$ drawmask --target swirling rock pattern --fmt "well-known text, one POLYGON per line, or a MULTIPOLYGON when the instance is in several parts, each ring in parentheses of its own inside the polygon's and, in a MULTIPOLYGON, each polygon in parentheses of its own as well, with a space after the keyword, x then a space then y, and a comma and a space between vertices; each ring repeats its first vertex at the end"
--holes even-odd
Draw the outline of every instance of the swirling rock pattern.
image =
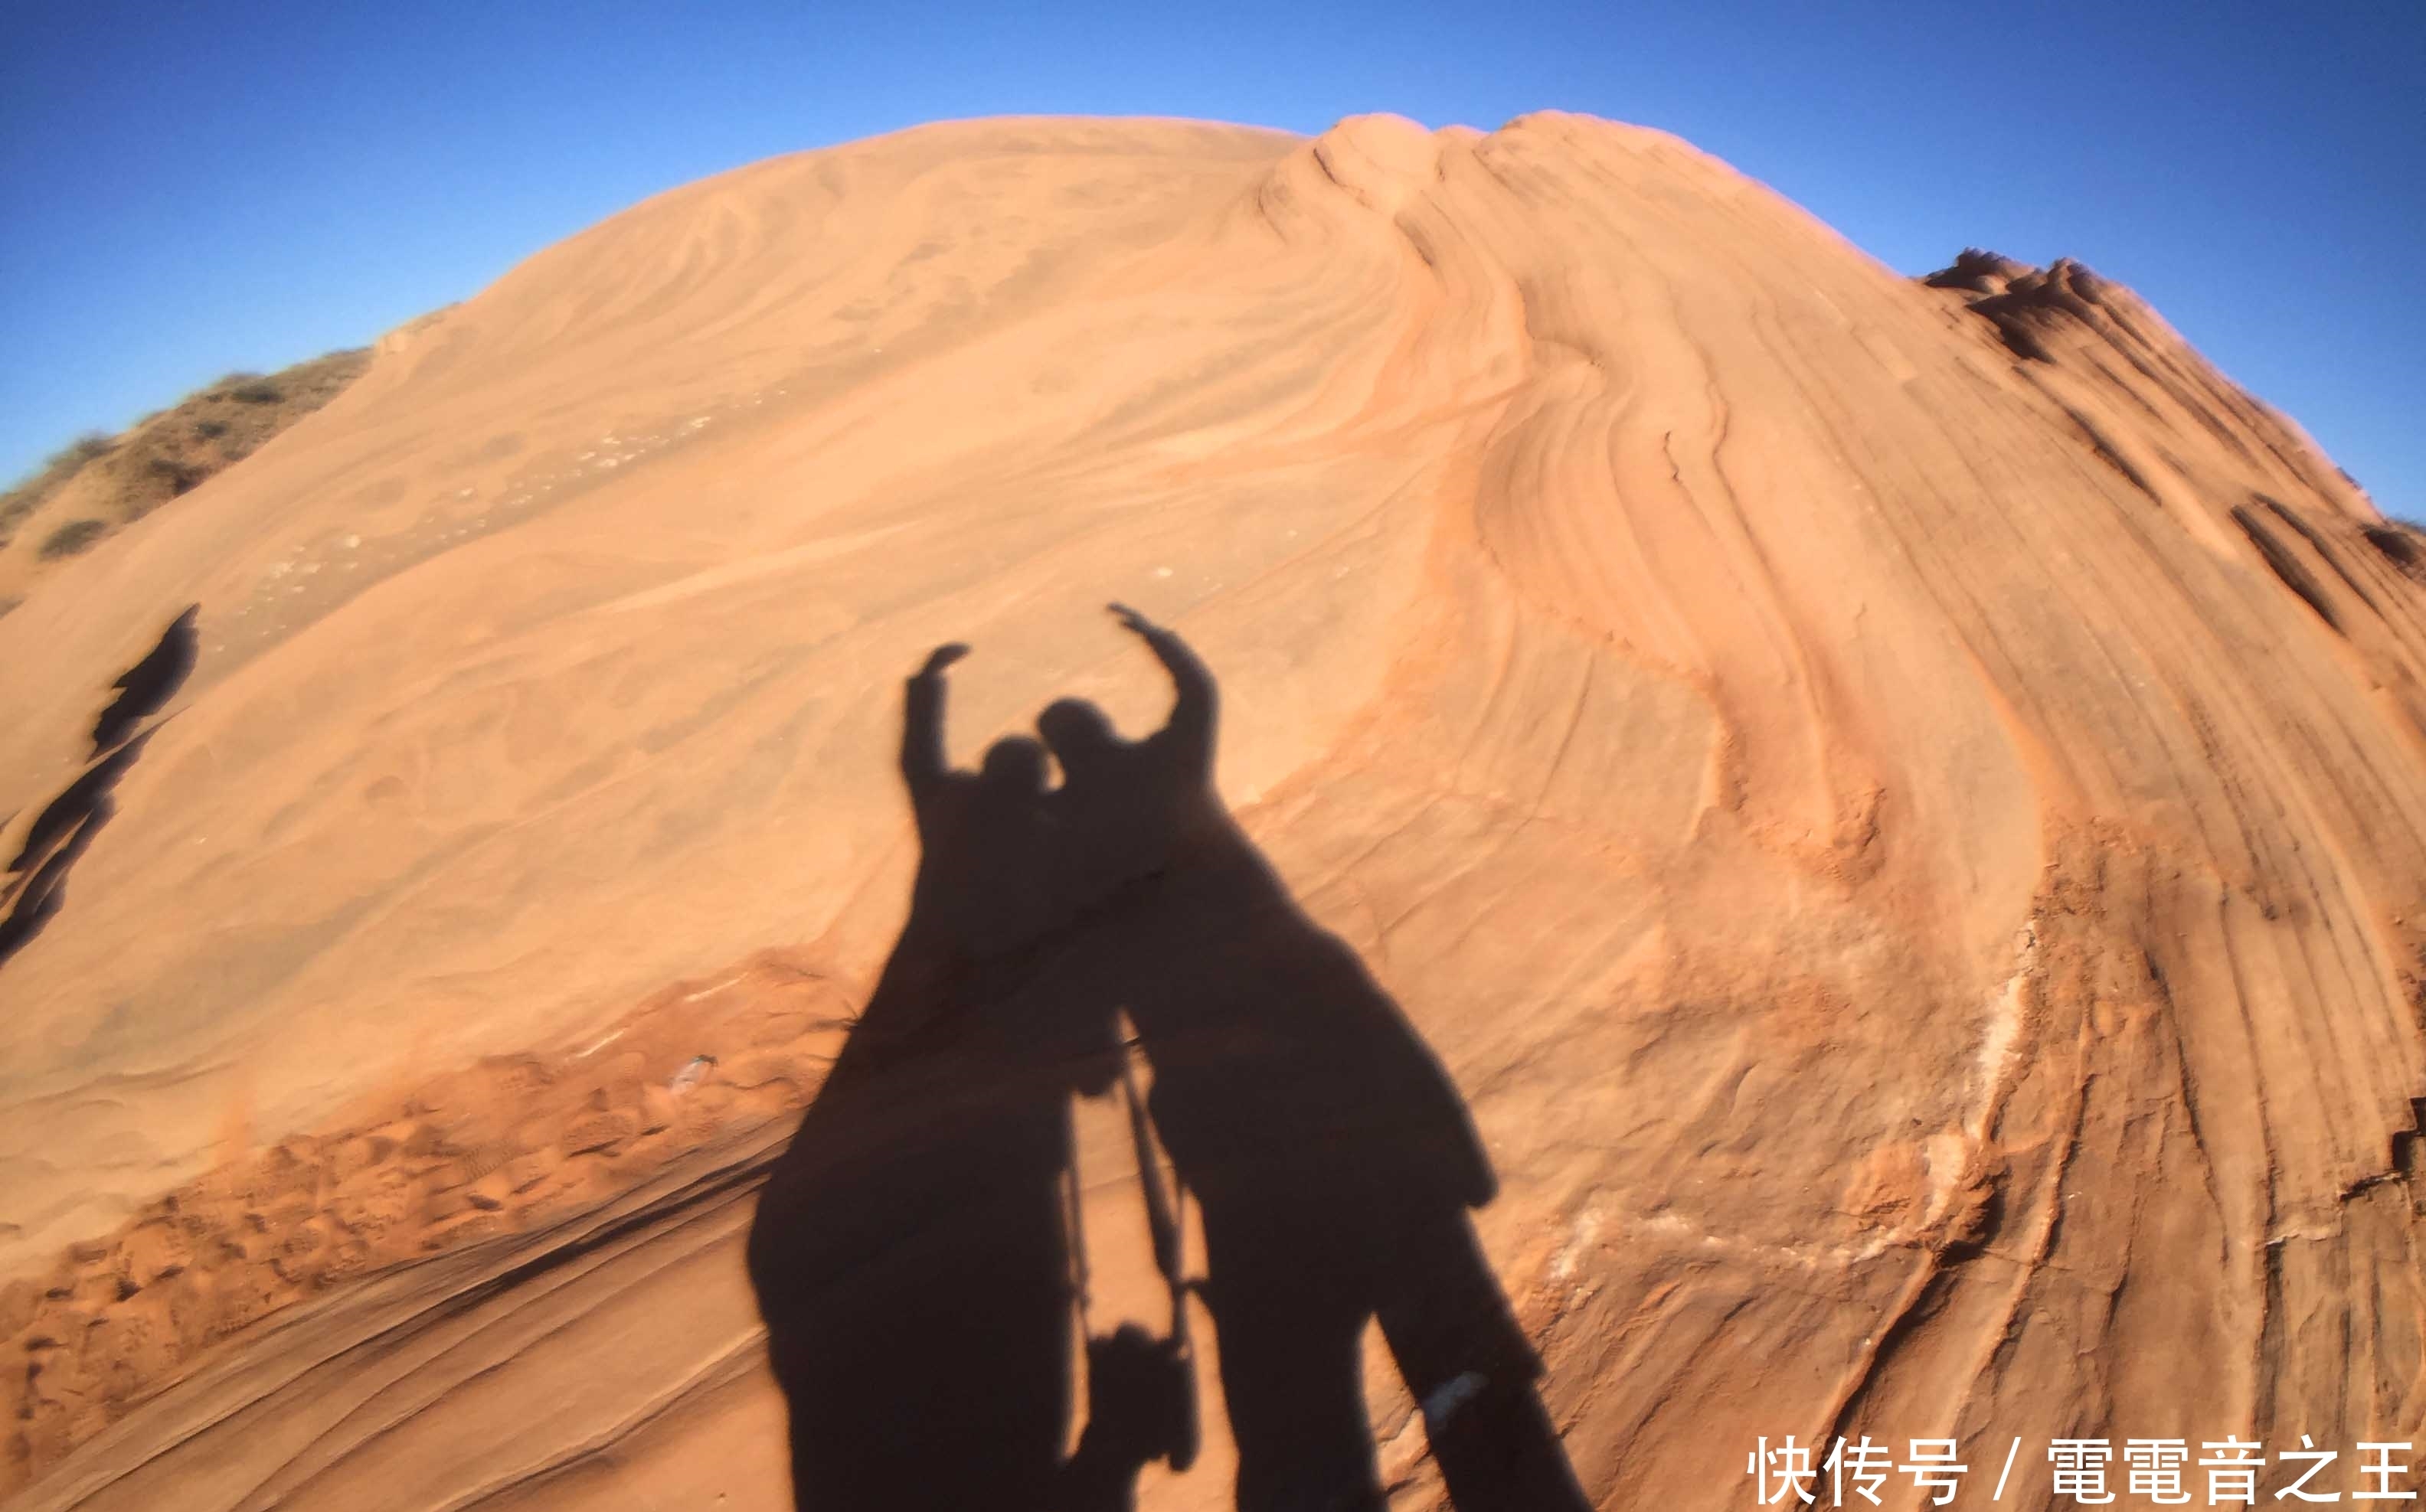
MULTIPOLYGON (((1353 944, 1458 1080, 1502 1178, 1480 1231, 1549 1369, 1543 1390, 1581 1480, 1605 1505, 1735 1505, 1755 1436, 2414 1438, 2426 1416, 2415 1166, 2426 910, 2426 547, 2117 285, 1974 252, 1926 282, 1898 278, 1755 183, 1659 133, 1551 113, 1484 134, 1364 117, 1313 138, 1185 123, 1011 121, 941 126, 753 166, 661 196, 537 256, 477 298, 388 337, 353 387, 243 463, 60 570, 0 625, 0 840, 76 778, 108 682, 197 603, 200 653, 40 933, 0 969, 0 1274, 13 1426, 1 1482, 25 1508, 784 1506, 782 1419, 738 1259, 752 1190, 899 925, 914 853, 892 764, 899 679, 934 642, 967 639, 951 738, 962 762, 1065 692, 1148 729, 1164 695, 1094 606, 1118 597, 1181 627, 1224 682, 1221 788, 1312 915, 1353 944)), ((1412 1407, 1377 1354, 1367 1394, 1404 1504, 1436 1497, 1412 1407)), ((1217 1393, 1212 1443, 1189 1474, 1147 1473, 1148 1507, 1225 1504, 1217 1393)), ((1089 1134, 1090 1235, 1124 1232, 1117 1137, 1089 1134)), ((1094 1284, 1107 1308, 1152 1295, 1151 1260, 1108 1240, 1094 1284)))

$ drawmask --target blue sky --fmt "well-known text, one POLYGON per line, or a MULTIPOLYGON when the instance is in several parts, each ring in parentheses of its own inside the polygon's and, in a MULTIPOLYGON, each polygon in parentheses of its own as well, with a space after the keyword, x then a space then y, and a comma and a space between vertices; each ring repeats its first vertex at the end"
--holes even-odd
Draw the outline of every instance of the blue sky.
POLYGON ((2414 263, 2426 231, 2426 2, 2042 4, 2017 8, 1738 3, 1522 8, 1499 4, 1211 8, 752 5, 17 5, 0 70, 0 477, 15 477, 83 429, 114 429, 231 368, 269 369, 379 332, 483 286, 526 255, 652 193, 744 162, 942 118, 1031 112, 1194 116, 1313 131, 1366 110, 1490 127, 1537 107, 1575 109, 1673 130, 1797 200, 1895 268, 1925 272, 1976 243, 2039 264, 2070 254, 2135 287, 2232 377, 2299 419, 2388 511, 2426 519, 2426 308, 2414 263))

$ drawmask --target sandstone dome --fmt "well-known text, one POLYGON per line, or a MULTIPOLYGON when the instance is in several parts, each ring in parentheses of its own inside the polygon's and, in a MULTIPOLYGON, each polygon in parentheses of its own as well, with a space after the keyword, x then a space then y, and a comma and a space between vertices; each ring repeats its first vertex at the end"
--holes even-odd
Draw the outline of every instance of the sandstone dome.
MULTIPOLYGON (((2426 1417, 2413 1149, 2426 1078, 2426 547, 2116 283, 1974 253, 1927 281, 1899 277, 1759 184, 1658 132, 1546 113, 1487 133, 1360 117, 1313 138, 1184 121, 1013 120, 946 124, 760 163, 659 196, 532 258, 478 296, 384 340, 362 379, 256 454, 57 572, 0 621, 0 844, 27 928, 0 966, 0 1318, 13 1412, 2 1487, 24 1508, 786 1506, 783 1414, 739 1257, 758 1181, 818 1087, 900 926, 917 854, 896 765, 902 680, 934 644, 962 640, 948 754, 961 764, 1071 693, 1148 731, 1169 694, 1100 608, 1117 599, 1181 630, 1222 684, 1219 791, 1308 916, 1350 945, 1456 1082, 1498 1179, 1475 1229, 1545 1369, 1540 1389, 1580 1484, 1604 1505, 1735 1506, 1755 1437, 2095 1437, 2413 1439, 2426 1417), (191 604, 191 665, 131 739, 96 750, 95 718, 191 604)), ((1157 1286, 1114 1125, 1080 1118, 1097 1311, 1148 1316, 1157 1286)), ((1383 1466, 1410 1507, 1438 1495, 1416 1408, 1374 1344, 1367 1391, 1383 1466)), ((1228 1505, 1219 1389, 1209 1385, 1206 1451, 1187 1474, 1148 1467, 1142 1506, 1228 1505)))

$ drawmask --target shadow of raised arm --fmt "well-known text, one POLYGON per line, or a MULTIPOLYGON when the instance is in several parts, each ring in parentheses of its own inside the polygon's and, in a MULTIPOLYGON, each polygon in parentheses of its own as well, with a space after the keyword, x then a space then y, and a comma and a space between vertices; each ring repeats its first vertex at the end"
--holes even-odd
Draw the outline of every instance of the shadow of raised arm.
POLYGON ((946 689, 944 674, 949 667, 968 654, 967 645, 951 642, 934 649, 918 672, 906 681, 900 767, 914 808, 922 812, 948 774, 944 733, 946 689))
POLYGON ((1177 753, 1181 770, 1199 780, 1210 782, 1218 716, 1218 687, 1208 668, 1176 632, 1154 622, 1127 605, 1116 603, 1107 606, 1124 627, 1140 636, 1163 666, 1174 684, 1176 699, 1158 738, 1165 739, 1177 753))

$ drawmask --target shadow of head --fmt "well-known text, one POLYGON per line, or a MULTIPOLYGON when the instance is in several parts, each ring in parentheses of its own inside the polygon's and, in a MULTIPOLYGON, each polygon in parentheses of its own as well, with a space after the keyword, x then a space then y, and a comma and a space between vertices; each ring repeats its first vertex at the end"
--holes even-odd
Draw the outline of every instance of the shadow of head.
POLYGON ((1044 791, 1049 774, 1045 749, 1037 741, 1024 737, 1008 737, 997 741, 986 750, 980 766, 980 782, 988 791, 1006 796, 1036 795, 1044 791))
POLYGON ((1036 723, 1044 744, 1066 776, 1080 780, 1104 769, 1108 759, 1122 744, 1108 716, 1096 705, 1084 700, 1067 699, 1055 701, 1041 713, 1036 723))

